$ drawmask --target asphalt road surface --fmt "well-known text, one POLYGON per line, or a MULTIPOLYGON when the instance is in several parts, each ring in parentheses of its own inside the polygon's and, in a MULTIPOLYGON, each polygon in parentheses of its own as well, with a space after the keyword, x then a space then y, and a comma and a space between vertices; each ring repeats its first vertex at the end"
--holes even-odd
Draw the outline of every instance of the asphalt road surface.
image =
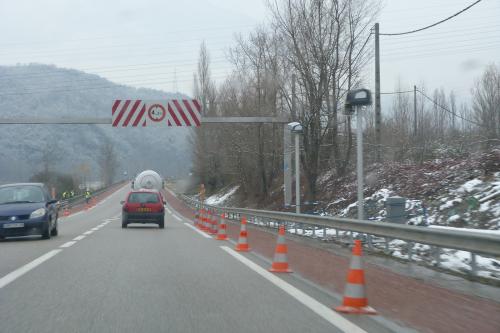
POLYGON ((218 332, 379 332, 402 331, 400 327, 378 316, 341 316, 330 308, 335 301, 324 291, 294 274, 277 275, 267 272, 268 262, 251 253, 241 254, 233 251, 233 243, 214 240, 192 228, 191 223, 167 206, 165 230, 159 230, 156 225, 130 225, 128 229, 121 229, 121 204, 130 186, 125 186, 91 209, 60 220, 58 236, 46 241, 34 238, 0 241, 0 332, 218 332))

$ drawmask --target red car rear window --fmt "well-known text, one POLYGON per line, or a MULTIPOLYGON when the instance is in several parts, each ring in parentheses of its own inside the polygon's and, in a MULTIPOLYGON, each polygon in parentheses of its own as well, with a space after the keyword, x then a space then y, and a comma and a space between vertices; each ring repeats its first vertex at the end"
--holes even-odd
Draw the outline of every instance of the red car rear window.
POLYGON ((155 193, 149 193, 145 192, 143 193, 131 193, 128 199, 129 204, 130 203, 159 203, 159 199, 157 194, 155 193))

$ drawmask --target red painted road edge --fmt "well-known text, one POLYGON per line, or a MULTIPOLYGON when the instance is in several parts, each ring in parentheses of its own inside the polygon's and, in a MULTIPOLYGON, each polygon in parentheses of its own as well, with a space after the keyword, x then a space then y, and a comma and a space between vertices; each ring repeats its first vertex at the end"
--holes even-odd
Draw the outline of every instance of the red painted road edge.
MULTIPOLYGON (((500 333, 500 304, 483 298, 462 294, 458 292, 426 283, 420 280, 398 274, 380 266, 372 264, 364 264, 369 304, 377 310, 379 314, 422 332, 463 332, 500 333)), ((342 295, 349 266, 349 258, 332 254, 332 252, 307 245, 287 238, 289 264, 291 268, 302 276, 319 285, 342 295)), ((249 225, 249 243, 253 251, 272 260, 277 235, 254 228, 249 225)), ((175 210, 192 221, 195 213, 180 200, 169 192, 165 190, 166 200, 175 210)), ((228 223, 227 228, 228 237, 236 241, 239 233, 239 225, 232 223, 228 223)), ((341 304, 332 304, 333 307, 341 304)))

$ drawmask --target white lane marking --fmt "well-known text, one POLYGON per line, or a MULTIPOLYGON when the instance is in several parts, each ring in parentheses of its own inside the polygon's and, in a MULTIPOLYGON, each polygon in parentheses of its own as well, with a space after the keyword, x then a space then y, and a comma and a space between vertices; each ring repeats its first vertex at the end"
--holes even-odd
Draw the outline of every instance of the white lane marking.
POLYGON ((71 241, 67 242, 60 246, 60 248, 67 248, 75 244, 77 242, 75 241, 71 241))
POLYGON ((92 231, 96 231, 100 229, 97 227, 95 227, 90 230, 92 231))
POLYGON ((185 223, 183 224, 195 231, 203 236, 203 237, 208 238, 213 238, 209 235, 208 235, 201 231, 195 228, 195 227, 188 223, 185 223))
POLYGON ((174 214, 172 214, 173 217, 179 221, 182 221, 182 219, 176 215, 174 214))
POLYGON ((85 232, 84 231, 83 235, 89 235, 93 233, 95 231, 90 230, 85 232))
POLYGON ((172 212, 169 208, 165 208, 168 213, 171 214, 172 214, 172 212))
POLYGON ((303 292, 291 285, 275 275, 269 272, 237 252, 226 246, 220 246, 220 248, 269 281, 281 289, 327 321, 344 332, 350 332, 367 333, 364 330, 335 312, 334 311, 303 292))
POLYGON ((75 241, 79 241, 85 238, 87 236, 83 235, 80 235, 76 237, 72 240, 75 241))
POLYGON ((60 249, 56 249, 50 251, 27 264, 8 274, 1 278, 0 279, 0 289, 4 287, 14 281, 18 278, 25 274, 39 265, 53 257, 63 250, 60 249))

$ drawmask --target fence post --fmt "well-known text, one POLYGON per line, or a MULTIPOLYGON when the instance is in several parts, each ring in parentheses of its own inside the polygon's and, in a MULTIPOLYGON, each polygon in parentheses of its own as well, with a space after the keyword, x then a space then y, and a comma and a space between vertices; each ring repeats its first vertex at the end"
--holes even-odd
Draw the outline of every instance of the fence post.
POLYGON ((476 254, 471 252, 470 255, 470 266, 471 268, 470 275, 474 278, 478 277, 477 276, 477 270, 478 270, 476 254))

